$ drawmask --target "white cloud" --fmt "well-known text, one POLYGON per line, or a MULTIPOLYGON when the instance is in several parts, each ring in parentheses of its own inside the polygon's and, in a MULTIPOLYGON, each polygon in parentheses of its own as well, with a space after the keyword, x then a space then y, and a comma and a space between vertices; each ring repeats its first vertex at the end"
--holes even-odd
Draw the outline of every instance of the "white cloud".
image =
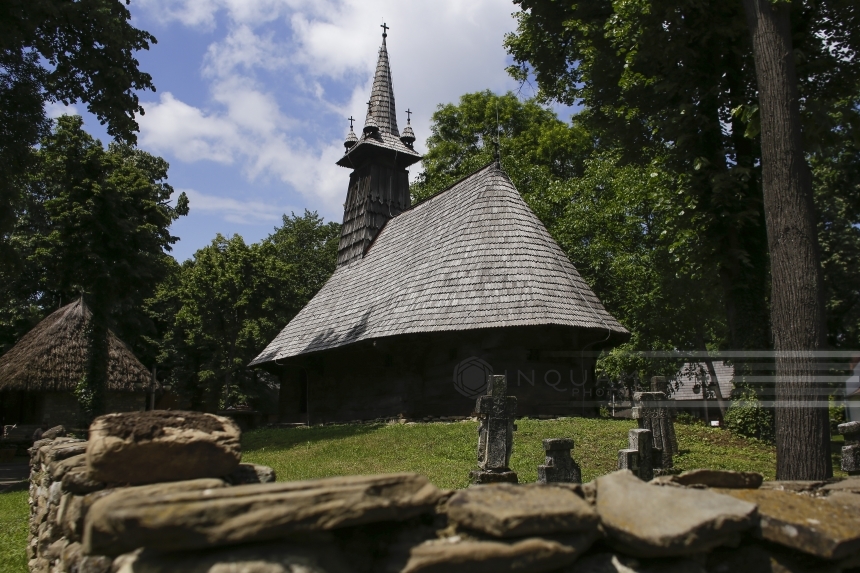
POLYGON ((256 224, 270 222, 279 223, 283 213, 300 212, 294 207, 274 205, 259 201, 238 200, 233 198, 228 198, 207 194, 191 189, 177 189, 178 192, 185 192, 189 199, 189 205, 193 212, 202 212, 216 214, 228 222, 242 224, 256 224))
POLYGON ((456 101, 461 94, 486 89, 502 91, 516 86, 505 74, 506 57, 502 44, 504 34, 514 29, 511 0, 414 0, 343 0, 140 0, 145 9, 157 19, 212 31, 213 39, 198 70, 209 87, 209 101, 181 101, 167 92, 156 102, 144 102, 147 112, 140 120, 142 146, 185 162, 208 161, 239 166, 250 181, 275 178, 289 185, 307 201, 307 207, 331 216, 339 215, 346 189, 347 171, 333 164, 340 157, 349 114, 359 119, 356 128, 362 128, 380 40, 382 16, 390 27, 388 42, 400 129, 406 124, 405 110, 410 107, 419 152, 429 132, 430 117, 438 104, 456 101))
POLYGON ((79 115, 80 113, 74 105, 66 105, 61 102, 49 102, 45 104, 45 112, 48 118, 55 119, 65 115, 79 115))

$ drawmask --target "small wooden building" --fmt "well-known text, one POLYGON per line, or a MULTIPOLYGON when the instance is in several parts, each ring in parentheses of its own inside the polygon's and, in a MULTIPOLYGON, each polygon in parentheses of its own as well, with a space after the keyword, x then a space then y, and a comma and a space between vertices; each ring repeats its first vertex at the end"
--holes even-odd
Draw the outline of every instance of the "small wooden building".
MULTIPOLYGON (((82 299, 78 300, 49 315, 0 358, 0 413, 3 425, 39 425, 77 427, 80 421, 80 411, 74 392, 85 371, 87 354, 86 327, 92 313, 82 299)), ((151 375, 124 343, 110 330, 108 385, 105 398, 107 411, 112 412, 145 410, 151 375)))
POLYGON ((365 124, 360 138, 350 129, 339 165, 351 169, 336 271, 322 289, 251 364, 263 367, 281 377, 280 414, 282 421, 322 422, 391 417, 463 416, 472 413, 476 397, 485 391, 488 374, 507 373, 509 391, 519 398, 519 415, 566 415, 595 413, 601 399, 593 377, 596 353, 629 339, 629 334, 604 307, 529 207, 496 161, 416 206, 411 206, 407 168, 422 158, 413 148, 415 137, 410 125, 399 133, 386 44, 384 34, 365 124))

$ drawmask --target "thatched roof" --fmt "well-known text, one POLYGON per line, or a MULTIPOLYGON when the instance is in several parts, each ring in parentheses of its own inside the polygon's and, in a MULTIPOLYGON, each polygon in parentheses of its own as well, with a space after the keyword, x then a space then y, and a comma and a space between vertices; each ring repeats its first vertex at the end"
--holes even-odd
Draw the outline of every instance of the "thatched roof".
MULTIPOLYGON (((93 313, 82 300, 78 300, 52 313, 40 322, 0 359, 0 390, 53 391, 73 391, 85 372, 87 351, 85 329, 93 313)), ((109 356, 108 391, 135 391, 134 384, 149 385, 151 378, 150 373, 131 351, 113 332, 109 330, 109 356)))
POLYGON ((610 315, 497 164, 492 164, 388 221, 364 256, 339 267, 317 294, 251 364, 262 364, 285 358, 345 346, 359 341, 412 333, 458 331, 487 328, 554 325, 587 329, 606 334, 606 342, 616 344, 629 338, 629 332, 610 315))

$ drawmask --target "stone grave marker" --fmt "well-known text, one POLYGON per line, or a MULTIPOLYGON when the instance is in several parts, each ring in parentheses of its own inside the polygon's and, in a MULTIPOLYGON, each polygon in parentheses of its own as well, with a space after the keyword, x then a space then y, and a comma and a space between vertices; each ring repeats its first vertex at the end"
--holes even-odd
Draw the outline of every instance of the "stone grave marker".
POLYGON ((649 481, 654 478, 655 473, 659 474, 662 467, 663 455, 661 449, 653 447, 653 440, 651 431, 646 429, 630 429, 628 435, 628 449, 619 450, 618 457, 618 470, 627 469, 644 481, 649 481))
POLYGON ((581 470, 577 463, 572 459, 571 452, 574 446, 574 440, 570 438, 552 438, 542 440, 544 449, 546 453, 545 464, 538 466, 538 483, 582 483, 581 476, 581 470))
POLYGON ((665 377, 652 377, 651 382, 651 392, 638 392, 634 394, 634 401, 635 405, 632 411, 632 417, 637 420, 639 429, 646 429, 651 431, 653 442, 653 447, 660 450, 662 454, 661 468, 669 469, 673 466, 672 457, 679 451, 671 411, 667 403, 667 383, 665 377))
POLYGON ((479 418, 479 435, 477 456, 479 469, 469 473, 473 484, 497 483, 501 482, 518 483, 517 474, 509 469, 509 464, 512 448, 513 432, 516 428, 514 421, 516 413, 517 399, 512 396, 507 396, 507 383, 505 375, 490 375, 487 395, 479 397, 476 403, 476 412, 479 418))
POLYGON ((838 425, 838 432, 844 436, 845 444, 842 448, 841 453, 841 469, 851 476, 855 476, 860 475, 860 421, 853 421, 838 425))

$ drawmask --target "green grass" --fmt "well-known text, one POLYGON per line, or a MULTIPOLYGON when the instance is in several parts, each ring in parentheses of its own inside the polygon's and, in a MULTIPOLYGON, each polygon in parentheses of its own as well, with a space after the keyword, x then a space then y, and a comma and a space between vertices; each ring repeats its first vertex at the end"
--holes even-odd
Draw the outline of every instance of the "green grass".
MULTIPOLYGON (((279 480, 295 480, 340 475, 411 471, 427 475, 435 485, 445 488, 461 488, 468 485, 468 473, 476 464, 477 422, 379 425, 367 424, 252 431, 244 436, 244 461, 271 466, 276 470, 279 480)), ((518 473, 521 482, 534 482, 537 478, 537 466, 544 461, 541 439, 553 437, 573 437, 576 444, 573 454, 582 469, 584 482, 615 470, 618 450, 626 447, 627 431, 636 424, 628 420, 570 418, 555 420, 519 420, 510 467, 518 473)), ((774 479, 775 453, 773 446, 738 437, 726 431, 697 425, 675 424, 681 452, 675 459, 676 468, 685 470, 703 467, 760 472, 768 479, 774 479)))
MULTIPOLYGON (((459 422, 404 425, 383 425, 365 424, 286 429, 267 429, 245 433, 243 440, 243 461, 274 467, 280 481, 316 478, 340 475, 410 471, 427 475, 433 483, 442 488, 461 488, 468 485, 468 473, 476 464, 477 422, 459 422)), ((521 482, 534 482, 537 478, 537 466, 544 461, 541 439, 553 437, 571 437, 575 439, 574 458, 581 465, 584 482, 615 470, 618 449, 626 447, 627 431, 635 425, 633 421, 623 420, 571 418, 555 420, 519 420, 511 463, 521 482)), ((775 479, 775 449, 770 445, 736 436, 727 431, 698 425, 675 424, 681 453, 675 457, 675 466, 681 470, 708 468, 759 472, 767 479, 775 479)), ((27 562, 25 552, 28 512, 27 491, 0 494, 0 573, 27 573, 27 562)), ((834 475, 844 475, 839 469, 840 437, 834 437, 834 475)))
POLYGON ((25 551, 28 531, 28 491, 17 491, 0 494, 0 573, 28 573, 27 560, 25 551))

